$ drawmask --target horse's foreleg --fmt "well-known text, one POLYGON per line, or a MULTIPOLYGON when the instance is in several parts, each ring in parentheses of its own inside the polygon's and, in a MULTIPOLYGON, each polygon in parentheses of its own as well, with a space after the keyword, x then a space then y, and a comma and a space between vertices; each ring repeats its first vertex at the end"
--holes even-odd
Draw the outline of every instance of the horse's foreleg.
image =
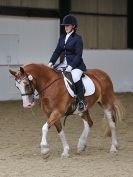
POLYGON ((43 125, 42 130, 42 139, 40 144, 41 148, 41 154, 45 156, 43 157, 46 158, 49 154, 49 146, 47 142, 47 138, 48 128, 48 123, 47 122, 43 125))
POLYGON ((64 150, 62 154, 62 156, 68 157, 69 156, 68 151, 69 151, 69 147, 66 140, 64 132, 63 132, 61 124, 59 119, 61 118, 62 114, 57 110, 56 110, 52 112, 49 117, 47 122, 44 125, 42 129, 42 135, 41 148, 41 152, 43 155, 47 155, 49 152, 49 147, 47 142, 47 138, 48 128, 50 128, 54 123, 56 127, 58 132, 64 148, 64 150))
POLYGON ((113 120, 112 111, 109 109, 107 109, 104 111, 108 122, 109 127, 111 131, 112 140, 112 144, 110 150, 110 152, 117 152, 118 144, 116 134, 116 129, 115 122, 113 120))
POLYGON ((77 153, 80 153, 85 150, 87 142, 88 135, 90 131, 90 128, 93 124, 92 119, 91 121, 90 115, 88 111, 87 110, 84 114, 83 112, 82 118, 84 125, 84 129, 79 139, 77 147, 77 153))
POLYGON ((52 112, 49 117, 47 122, 43 125, 42 130, 42 139, 40 144, 41 148, 41 152, 44 158, 45 158, 46 155, 46 158, 49 153, 49 146, 47 142, 47 139, 48 129, 58 120, 59 114, 56 110, 55 112, 52 112))
POLYGON ((63 150, 62 157, 69 157, 69 146, 66 139, 65 134, 62 128, 62 126, 60 121, 59 119, 56 123, 55 121, 55 126, 58 132, 60 138, 63 146, 63 150))

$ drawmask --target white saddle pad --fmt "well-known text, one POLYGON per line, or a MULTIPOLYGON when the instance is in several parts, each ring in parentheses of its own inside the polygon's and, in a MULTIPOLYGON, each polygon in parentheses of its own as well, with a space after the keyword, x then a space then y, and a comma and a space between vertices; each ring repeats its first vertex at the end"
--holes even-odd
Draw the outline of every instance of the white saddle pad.
MULTIPOLYGON (((86 75, 83 77, 82 76, 82 80, 85 90, 84 96, 88 96, 93 94, 95 91, 95 86, 92 80, 86 75)), ((72 97, 75 97, 76 96, 72 89, 70 87, 68 83, 68 81, 71 85, 72 84, 64 75, 63 73, 64 79, 64 81, 67 89, 69 93, 72 97)))

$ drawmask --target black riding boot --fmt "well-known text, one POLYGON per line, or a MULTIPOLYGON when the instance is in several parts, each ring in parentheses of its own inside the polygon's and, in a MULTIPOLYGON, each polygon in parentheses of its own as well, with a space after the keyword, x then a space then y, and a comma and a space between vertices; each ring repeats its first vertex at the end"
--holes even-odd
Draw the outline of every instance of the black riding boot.
POLYGON ((83 87, 82 80, 79 80, 79 81, 75 83, 77 96, 78 96, 79 104, 79 111, 84 111, 85 105, 84 98, 84 94, 83 87))

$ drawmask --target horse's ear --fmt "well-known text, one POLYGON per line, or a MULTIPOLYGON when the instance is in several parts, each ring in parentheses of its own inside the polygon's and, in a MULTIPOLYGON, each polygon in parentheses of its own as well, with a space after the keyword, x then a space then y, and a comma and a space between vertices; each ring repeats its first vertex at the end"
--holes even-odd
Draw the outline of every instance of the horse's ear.
POLYGON ((9 68, 9 72, 14 76, 16 76, 16 71, 14 71, 10 69, 9 68))
POLYGON ((23 75, 25 72, 23 67, 20 67, 20 71, 23 75))

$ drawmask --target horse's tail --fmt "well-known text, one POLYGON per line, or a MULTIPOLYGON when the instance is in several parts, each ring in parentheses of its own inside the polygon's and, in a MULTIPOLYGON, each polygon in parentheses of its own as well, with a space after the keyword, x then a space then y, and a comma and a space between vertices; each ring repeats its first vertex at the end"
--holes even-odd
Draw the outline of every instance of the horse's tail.
MULTIPOLYGON (((120 99, 119 101, 116 97, 114 97, 114 101, 112 107, 112 118, 114 119, 115 123, 116 126, 120 125, 119 124, 122 120, 124 118, 125 110, 121 102, 120 103, 120 99)), ((109 125, 108 127, 106 122, 105 131, 105 136, 111 136, 111 131, 109 127, 109 125)))

